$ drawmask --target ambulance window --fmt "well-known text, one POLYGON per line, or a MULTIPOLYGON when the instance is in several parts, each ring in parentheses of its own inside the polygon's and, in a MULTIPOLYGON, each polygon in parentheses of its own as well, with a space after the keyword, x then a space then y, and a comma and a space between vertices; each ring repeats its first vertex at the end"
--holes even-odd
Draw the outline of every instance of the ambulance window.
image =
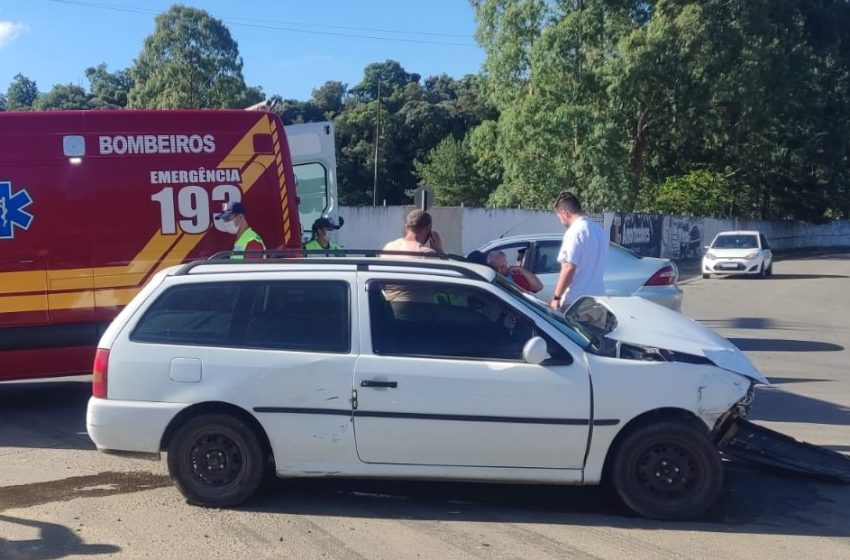
POLYGON ((328 205, 328 173, 324 165, 315 162, 292 166, 297 179, 297 193, 300 201, 299 206, 299 212, 303 229, 308 230, 314 221, 322 216, 328 205))

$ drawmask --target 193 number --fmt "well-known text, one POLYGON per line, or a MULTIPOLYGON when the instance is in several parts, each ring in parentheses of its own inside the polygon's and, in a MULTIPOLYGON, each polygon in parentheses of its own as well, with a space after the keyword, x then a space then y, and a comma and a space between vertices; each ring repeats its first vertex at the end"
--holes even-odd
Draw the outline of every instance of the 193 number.
POLYGON ((223 231, 221 223, 213 220, 213 214, 219 211, 211 209, 211 202, 221 202, 214 207, 220 208, 225 204, 240 202, 242 193, 239 187, 232 185, 218 185, 212 189, 211 193, 199 186, 187 186, 177 189, 175 205, 175 190, 172 186, 164 188, 152 195, 150 200, 159 203, 161 222, 161 233, 166 234, 176 234, 178 225, 183 232, 190 234, 198 234, 207 231, 212 223, 218 230, 223 231))

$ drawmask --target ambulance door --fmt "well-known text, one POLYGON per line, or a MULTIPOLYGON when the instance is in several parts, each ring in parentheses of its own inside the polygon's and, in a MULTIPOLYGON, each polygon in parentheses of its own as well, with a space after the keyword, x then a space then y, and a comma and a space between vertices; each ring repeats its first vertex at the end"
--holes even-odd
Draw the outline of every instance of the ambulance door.
POLYGON ((312 223, 321 216, 327 216, 336 222, 338 209, 336 164, 335 153, 335 131, 333 123, 329 122, 290 125, 285 127, 287 138, 289 143, 293 169, 297 182, 297 192, 299 199, 299 210, 301 225, 305 238, 309 237, 312 223))

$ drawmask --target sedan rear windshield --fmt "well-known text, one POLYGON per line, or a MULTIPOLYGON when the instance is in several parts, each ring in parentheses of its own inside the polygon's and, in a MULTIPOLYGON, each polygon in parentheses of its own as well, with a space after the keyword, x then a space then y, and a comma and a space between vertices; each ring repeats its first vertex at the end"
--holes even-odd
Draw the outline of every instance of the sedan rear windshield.
POLYGON ((754 235, 721 235, 716 238, 712 248, 721 249, 754 249, 758 248, 758 237, 754 235))

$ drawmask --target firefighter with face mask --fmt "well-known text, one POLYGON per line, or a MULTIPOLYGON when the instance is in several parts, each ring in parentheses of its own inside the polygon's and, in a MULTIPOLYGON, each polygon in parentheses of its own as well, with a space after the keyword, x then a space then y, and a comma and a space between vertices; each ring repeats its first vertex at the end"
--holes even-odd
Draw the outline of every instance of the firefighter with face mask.
POLYGON ((325 217, 321 217, 314 222, 311 229, 312 233, 311 239, 304 244, 304 249, 312 251, 331 250, 331 251, 343 249, 340 245, 330 240, 329 235, 331 231, 340 229, 345 221, 341 217, 339 220, 339 225, 334 224, 331 220, 325 217))
POLYGON ((229 258, 236 260, 247 259, 258 259, 263 257, 261 251, 265 251, 265 245, 262 239, 249 225, 246 218, 244 206, 239 202, 227 205, 223 211, 215 216, 215 220, 219 221, 222 230, 237 237, 232 251, 246 253, 233 255, 229 258))

